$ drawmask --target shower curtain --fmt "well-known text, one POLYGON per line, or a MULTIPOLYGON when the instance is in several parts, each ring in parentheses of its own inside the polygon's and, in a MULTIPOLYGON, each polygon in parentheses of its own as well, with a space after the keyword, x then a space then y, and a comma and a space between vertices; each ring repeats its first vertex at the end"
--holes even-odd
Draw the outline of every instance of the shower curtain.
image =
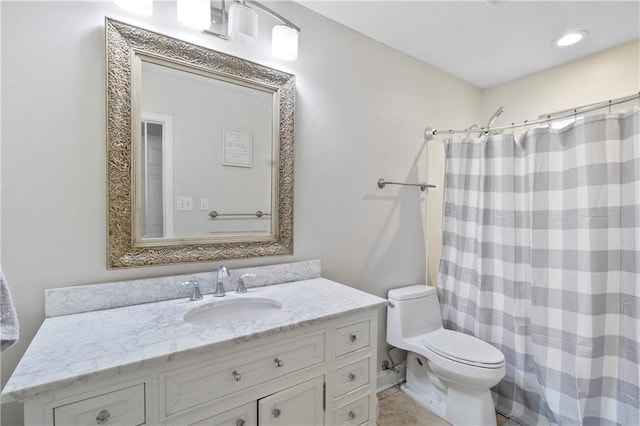
POLYGON ((568 425, 640 425, 640 109, 625 113, 592 116, 559 130, 541 128, 526 132, 518 141, 511 134, 446 141, 445 196, 443 250, 438 272, 438 289, 445 327, 477 336, 503 351, 507 365, 506 377, 492 390, 498 411, 525 425, 549 424, 568 425))

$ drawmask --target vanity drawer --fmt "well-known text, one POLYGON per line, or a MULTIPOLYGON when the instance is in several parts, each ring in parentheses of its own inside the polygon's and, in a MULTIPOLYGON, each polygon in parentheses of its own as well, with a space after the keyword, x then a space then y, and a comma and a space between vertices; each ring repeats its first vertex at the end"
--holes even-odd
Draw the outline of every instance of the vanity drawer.
POLYGON ((145 392, 144 383, 97 396, 54 408, 54 422, 55 426, 96 425, 129 425, 133 426, 145 424, 145 392))
POLYGON ((369 383, 370 358, 363 359, 334 370, 334 375, 335 397, 338 397, 358 388, 369 383))
POLYGON ((370 343, 370 326, 369 321, 365 321, 343 327, 337 328, 334 335, 335 358, 362 348, 368 347, 370 343))
POLYGON ((247 388, 320 363, 325 360, 325 333, 317 334, 283 341, 261 347, 257 353, 249 350, 190 367, 164 377, 165 411, 167 416, 181 412, 192 407, 224 397, 247 388))
POLYGON ((369 421, 369 408, 370 406, 369 401, 370 395, 366 395, 361 398, 340 407, 334 410, 333 418, 333 422, 332 424, 336 426, 343 425, 351 426, 360 425, 369 421))

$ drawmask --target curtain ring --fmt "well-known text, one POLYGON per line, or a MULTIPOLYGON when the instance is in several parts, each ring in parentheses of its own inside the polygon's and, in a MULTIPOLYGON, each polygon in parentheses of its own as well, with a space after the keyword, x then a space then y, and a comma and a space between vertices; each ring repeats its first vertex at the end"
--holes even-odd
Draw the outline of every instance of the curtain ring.
POLYGON ((471 130, 478 127, 478 125, 476 124, 474 124, 472 125, 466 129, 465 129, 467 133, 466 132, 467 138, 468 139, 470 139, 470 134, 471 130))
POLYGON ((608 102, 608 110, 609 114, 611 114, 611 110, 612 102, 610 99, 608 102))

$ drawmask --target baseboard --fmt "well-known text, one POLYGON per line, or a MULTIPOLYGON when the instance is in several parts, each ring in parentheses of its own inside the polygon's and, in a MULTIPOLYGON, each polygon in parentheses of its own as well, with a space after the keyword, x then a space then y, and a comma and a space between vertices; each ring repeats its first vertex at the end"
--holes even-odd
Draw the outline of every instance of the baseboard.
POLYGON ((406 361, 396 366, 398 373, 394 373, 394 372, 390 370, 386 370, 378 372, 377 377, 377 392, 380 392, 402 382, 406 381, 406 361))

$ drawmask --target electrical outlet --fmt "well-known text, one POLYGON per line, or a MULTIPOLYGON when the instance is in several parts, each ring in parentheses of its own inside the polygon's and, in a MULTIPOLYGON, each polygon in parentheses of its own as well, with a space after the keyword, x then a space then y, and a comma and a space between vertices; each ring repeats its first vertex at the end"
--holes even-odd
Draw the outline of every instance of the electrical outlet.
POLYGON ((209 199, 207 198, 201 198, 200 201, 200 210, 209 210, 209 199))
POLYGON ((193 197, 182 196, 178 196, 180 197, 177 197, 177 210, 180 211, 189 211, 193 210, 193 197))

